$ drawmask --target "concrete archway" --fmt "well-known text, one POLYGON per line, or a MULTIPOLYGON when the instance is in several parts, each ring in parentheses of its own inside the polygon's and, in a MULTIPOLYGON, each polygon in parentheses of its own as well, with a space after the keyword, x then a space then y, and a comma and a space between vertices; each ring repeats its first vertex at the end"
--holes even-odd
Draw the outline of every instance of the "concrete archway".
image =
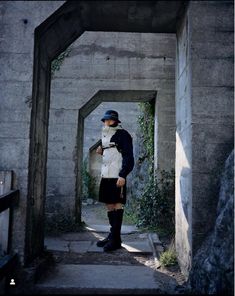
POLYGON ((157 92, 153 90, 146 91, 144 90, 100 90, 79 110, 78 115, 77 141, 77 159, 76 166, 77 164, 76 170, 77 174, 76 183, 75 209, 75 215, 77 222, 81 222, 81 194, 82 172, 81 172, 83 156, 83 151, 84 129, 84 120, 100 103, 105 102, 153 102, 155 105, 155 101, 157 94, 157 92))
MULTIPOLYGON (((177 23, 184 11, 185 5, 185 1, 171 1, 167 2, 145 1, 127 1, 123 2, 115 1, 110 2, 82 1, 71 1, 64 4, 52 15, 35 30, 34 60, 33 83, 32 106, 30 136, 29 170, 28 181, 28 189, 26 227, 25 254, 25 264, 29 263, 43 251, 44 243, 44 221, 43 221, 46 184, 46 170, 47 154, 48 126, 50 99, 50 66, 53 59, 64 50, 85 31, 119 31, 128 32, 175 33, 177 23), (168 12, 165 17, 164 11, 168 12)), ((83 123, 82 116, 80 113, 78 123, 81 127, 83 123)), ((78 146, 81 144, 82 138, 78 138, 78 146)))

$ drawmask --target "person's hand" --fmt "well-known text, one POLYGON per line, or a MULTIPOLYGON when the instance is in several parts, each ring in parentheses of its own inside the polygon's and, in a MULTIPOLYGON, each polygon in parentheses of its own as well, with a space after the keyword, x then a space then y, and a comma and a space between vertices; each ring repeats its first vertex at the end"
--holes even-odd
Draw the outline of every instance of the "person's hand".
POLYGON ((124 186, 126 181, 125 182, 125 178, 119 177, 116 184, 118 188, 119 187, 123 187, 124 186))
POLYGON ((101 156, 103 154, 103 150, 101 146, 100 146, 96 149, 96 153, 100 154, 101 156))

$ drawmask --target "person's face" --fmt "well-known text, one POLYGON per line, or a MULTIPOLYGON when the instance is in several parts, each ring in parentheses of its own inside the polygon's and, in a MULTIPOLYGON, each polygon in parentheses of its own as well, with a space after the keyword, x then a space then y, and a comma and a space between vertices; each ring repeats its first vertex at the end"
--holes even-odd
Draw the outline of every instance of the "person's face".
POLYGON ((116 121, 111 119, 106 120, 104 121, 104 125, 107 126, 113 125, 116 121))

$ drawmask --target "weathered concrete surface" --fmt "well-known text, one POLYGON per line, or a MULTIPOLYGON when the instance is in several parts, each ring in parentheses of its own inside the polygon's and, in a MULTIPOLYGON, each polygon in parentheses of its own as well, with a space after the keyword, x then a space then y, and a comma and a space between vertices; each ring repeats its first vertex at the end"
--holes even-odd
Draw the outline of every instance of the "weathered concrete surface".
MULTIPOLYGON (((36 40, 35 53, 36 61, 34 69, 34 80, 31 128, 30 133, 32 138, 30 147, 29 186, 29 196, 31 196, 31 203, 35 202, 38 206, 34 207, 28 206, 27 222, 27 233, 26 242, 29 258, 42 250, 43 244, 43 240, 42 229, 37 237, 34 236, 34 228, 43 229, 43 224, 41 218, 35 219, 35 217, 41 217, 44 213, 44 201, 40 196, 45 196, 46 180, 41 176, 46 174, 46 167, 48 131, 47 127, 49 118, 49 102, 50 98, 49 93, 50 84, 47 82, 50 78, 49 72, 50 66, 50 61, 54 58, 76 39, 81 36, 84 31, 118 31, 145 32, 149 30, 148 32, 157 33, 160 28, 158 21, 150 22, 148 17, 143 19, 135 16, 141 12, 146 11, 146 17, 152 11, 159 9, 166 9, 166 5, 159 3, 156 5, 152 2, 148 2, 148 8, 145 10, 145 3, 135 2, 126 2, 121 6, 116 2, 112 2, 111 6, 103 2, 99 2, 99 9, 103 5, 102 9, 96 10, 96 2, 67 2, 42 24, 37 29, 35 33, 35 42, 36 40), (40 161, 37 165, 38 160, 36 155, 40 155, 40 161), (120 12, 117 17, 116 11, 120 12), (131 20, 132 26, 128 21, 131 20), (114 11, 113 17, 110 17, 114 11), (111 7, 112 11, 108 11, 111 7)), ((75 218, 76 222, 80 222, 81 214, 81 161, 82 156, 78 148, 83 146, 83 138, 80 134, 83 129, 82 116, 79 111, 78 126, 82 127, 78 129, 76 150, 76 165, 75 169, 77 173, 75 192, 75 218)), ((155 68, 148 70, 149 62, 144 60, 142 74, 138 69, 133 66, 132 82, 134 79, 149 78, 149 73, 155 73, 155 68)), ((181 14, 184 2, 170 2, 172 14, 170 20, 168 18, 167 23, 176 23, 181 14)), ((160 57, 159 72, 159 82, 163 77, 168 83, 168 78, 172 84, 172 76, 167 74, 163 69, 169 69, 167 63, 162 67, 160 57)), ((92 67, 85 65, 82 66, 86 69, 86 78, 92 78, 92 67)), ((99 67, 98 72, 102 77, 106 77, 102 71, 102 67, 99 67)), ((83 105, 87 102, 83 95, 81 103, 83 105)), ((165 87, 165 82, 161 82, 161 88, 165 87)), ((86 93, 87 97, 91 97, 93 93, 86 93)), ((110 77, 113 77, 113 72, 110 68, 110 77)), ((165 32, 170 33, 169 28, 165 28, 165 32)))
POLYGON ((69 243, 58 238, 46 237, 44 241, 44 246, 45 246, 47 250, 60 251, 69 251, 69 243))
POLYGON ((234 294, 234 150, 230 155, 226 162, 220 185, 220 193, 217 208, 217 214, 215 226, 213 230, 203 243, 197 252, 194 258, 192 269, 190 273, 190 283, 193 289, 196 293, 209 294, 234 294))
MULTIPOLYGON (((153 256, 153 250, 149 243, 149 238, 148 233, 125 234, 122 238, 123 241, 121 249, 109 253, 103 252, 103 248, 99 248, 95 245, 98 239, 96 233, 88 231, 79 233, 72 233, 69 235, 64 235, 58 238, 46 237, 46 245, 49 240, 51 247, 47 248, 53 252, 56 263, 37 281, 32 294, 37 293, 48 294, 61 293, 67 293, 71 294, 75 293, 84 294, 90 293, 100 294, 115 293, 113 294, 133 293, 137 294, 162 293, 170 293, 176 290, 177 286, 176 279, 160 270, 160 265, 157 266, 153 256), (56 246, 64 246, 64 244, 69 246, 66 250, 60 249, 56 246), (76 241, 78 236, 81 241, 76 241)), ((156 234, 155 240, 158 238, 156 234)))
MULTIPOLYGON (((133 136, 134 147, 136 147, 137 120, 139 113, 138 108, 127 95, 127 102, 123 102, 120 91, 129 90, 143 91, 148 90, 162 90, 157 98, 156 115, 155 121, 160 125, 156 131, 159 152, 155 162, 159 169, 166 169, 174 168, 175 156, 174 149, 175 143, 174 96, 175 34, 153 34, 110 32, 86 32, 71 45, 69 55, 64 60, 59 71, 56 71, 51 83, 51 104, 49 124, 49 132, 47 174, 47 195, 46 210, 49 224, 55 223, 57 211, 60 215, 74 215, 75 183, 77 176, 76 161, 77 163, 76 153, 80 154, 83 151, 76 152, 77 140, 77 128, 80 135, 84 132, 84 156, 87 156, 89 147, 99 140, 101 136, 102 123, 100 119, 108 108, 118 110, 123 125, 133 136), (103 101, 111 100, 115 103, 102 102, 85 120, 84 131, 78 125, 78 111, 100 90, 113 90, 113 96, 109 97, 104 94, 103 101), (63 212, 60 208, 60 203, 63 203, 63 212), (119 99, 123 103, 118 103, 119 99)), ((134 185, 129 187, 130 194, 135 195, 134 185)), ((134 171, 128 178, 128 183, 132 184, 134 171)), ((134 149, 136 164, 138 161, 138 150, 134 149)))
POLYGON ((19 207, 14 210, 12 251, 18 253, 22 261, 24 257, 25 226, 26 206, 29 145, 30 114, 31 112, 30 100, 32 93, 32 71, 33 65, 34 33, 34 29, 61 5, 65 2, 63 1, 47 2, 31 1, 26 3, 23 1, 0 2, 0 33, 1 37, 0 48, 0 99, 1 103, 0 108, 0 123, 1 127, 0 142, 0 168, 3 170, 13 170, 15 176, 13 182, 13 189, 20 189, 20 200, 19 207))
MULTIPOLYGON (((86 229, 100 233, 105 232, 109 232, 110 226, 108 225, 103 225, 91 224, 87 226, 86 225, 86 229)), ((136 226, 130 225, 122 225, 121 232, 123 234, 128 234, 138 232, 138 230, 136 226)))
MULTIPOLYGON (((233 98, 232 94, 233 80, 232 66, 233 12, 233 3, 228 1, 191 1, 185 20, 178 28, 177 79, 176 114, 177 130, 176 171, 176 204, 177 208, 176 225, 179 259, 186 272, 190 269, 192 256, 200 245, 206 233, 215 221, 216 206, 216 191, 211 190, 216 186, 210 180, 215 180, 213 174, 228 155, 233 141, 233 98), (204 211, 197 211, 201 208, 208 209, 204 211)), ((26 207, 28 209, 29 217, 27 242, 31 258, 43 249, 43 219, 46 160, 48 104, 50 90, 48 81, 49 65, 48 59, 53 57, 62 50, 80 34, 77 15, 80 10, 69 11, 71 18, 68 18, 68 5, 75 5, 74 0, 66 4, 66 9, 58 18, 59 26, 50 26, 55 20, 50 18, 48 22, 43 21, 64 2, 26 2, 9 1, 0 3, 1 25, 0 65, 3 70, 0 75, 1 117, 2 130, 0 151, 1 157, 0 169, 15 170, 14 188, 20 188, 21 198, 14 222, 13 251, 19 252, 20 258, 24 257, 26 207), (48 30, 41 40, 42 44, 35 43, 36 55, 33 98, 34 114, 31 133, 32 140, 30 162, 29 158, 29 131, 31 106, 34 35, 39 33, 34 29, 42 22, 41 30, 48 30), (28 206, 26 200, 28 184, 30 186, 28 206), (28 179, 29 167, 30 168, 30 185, 28 179)), ((151 69, 150 59, 142 59, 141 54, 135 59, 132 54, 130 66, 132 70, 131 80, 126 79, 121 86, 125 89, 131 89, 137 85, 147 89, 165 90, 174 89, 174 78, 165 71, 174 68, 172 58, 164 60, 164 54, 157 58, 159 62, 151 69), (160 77, 151 79, 150 75, 155 75, 157 67, 160 77), (139 71, 139 66, 143 67, 143 73, 139 71)), ((163 20, 154 16, 142 18, 143 2, 135 9, 135 2, 129 1, 132 6, 129 13, 126 5, 122 14, 134 22, 133 26, 119 20, 108 29, 125 30, 139 30, 146 21, 142 32, 148 30, 156 32, 157 20, 163 20)), ((87 85, 82 78, 70 84, 68 80, 60 86, 64 89, 61 97, 68 95, 68 105, 77 101, 77 97, 69 96, 69 90, 74 87, 80 90, 82 106, 93 93, 86 92, 88 81, 87 77, 91 78, 95 76, 90 64, 85 71, 87 85)), ((147 48, 161 50, 161 46, 143 37, 144 41, 140 50, 147 48)), ((102 78, 93 84, 99 90, 100 83, 107 75, 99 66, 97 71, 102 78)), ((169 12, 169 6, 176 13, 174 4, 167 3, 167 8, 161 0, 155 8, 162 4, 169 12)), ((155 14, 171 19, 164 9, 155 14)), ((126 48, 136 49, 135 43, 125 43, 126 48)), ((113 23, 114 19, 109 19, 102 24, 104 31, 107 24, 113 23)), ((117 68, 117 73, 128 67, 120 64, 117 68)), ((114 78, 115 70, 109 66, 110 77, 114 78)), ((167 51, 169 46, 166 42, 163 46, 167 51)), ((95 22, 87 23, 83 23, 90 27, 95 22)), ((147 8, 146 16, 152 9, 147 8)), ((174 16, 172 25, 176 25, 174 16)), ((85 9, 85 16, 90 11, 85 9)), ((88 65, 84 62, 83 69, 88 65)), ((94 20, 94 13, 90 19, 94 20)), ((114 84, 113 89, 119 86, 114 84)), ((98 19, 102 14, 102 8, 98 19)))
MULTIPOLYGON (((44 244, 47 251, 53 251, 72 252, 75 253, 96 252, 103 252, 103 248, 100 248, 96 246, 96 241, 75 241, 71 240, 67 241, 63 239, 59 238, 47 237, 46 236, 44 244)), ((148 241, 148 238, 145 240, 140 239, 138 242, 138 240, 132 241, 126 241, 124 237, 122 247, 126 249, 128 252, 133 253, 147 254, 151 254, 154 252, 153 251, 148 241)), ((103 235, 100 239, 104 238, 104 236, 103 235)), ((104 233, 107 235, 107 232, 104 233)), ((128 233, 124 233, 125 235, 128 233)))
POLYGON ((83 241, 79 242, 71 242, 69 246, 70 252, 80 253, 84 253, 88 251, 91 246, 91 242, 89 241, 83 241))
POLYGON ((129 241, 125 243, 122 243, 122 245, 126 250, 127 248, 128 252, 135 253, 141 253, 148 254, 152 254, 153 251, 147 239, 146 241, 140 242, 133 241, 129 241))
MULTIPOLYGON (((97 247, 96 242, 93 242, 90 247, 89 246, 88 252, 95 253, 103 253, 103 248, 97 247)), ((104 238, 103 236, 102 240, 104 238)))
POLYGON ((234 20, 233 1, 229 2, 225 2, 209 1, 205 3, 193 1, 190 14, 191 18, 191 61, 192 71, 191 75, 192 97, 192 175, 192 222, 193 230, 192 237, 193 243, 192 254, 194 255, 205 237, 206 233, 214 227, 216 216, 216 210, 219 193, 219 180, 223 165, 234 145, 234 95, 233 91, 234 83, 234 43, 232 39, 234 34, 234 20), (204 16, 203 21, 199 20, 199 16, 202 12, 204 16), (221 32, 225 32, 222 38, 221 32), (199 206, 204 210, 198 210, 199 206))
MULTIPOLYGON (((149 250, 149 233, 144 233, 140 232, 127 234, 122 235, 123 247, 113 252, 103 252, 103 248, 96 247, 97 240, 105 237, 108 233, 102 233, 102 237, 98 232, 85 231, 77 232, 64 234, 58 237, 45 237, 45 244, 50 255, 54 259, 47 262, 47 266, 42 267, 38 269, 37 275, 33 280, 32 275, 32 270, 28 270, 29 276, 31 273, 31 279, 22 277, 22 273, 16 271, 14 277, 17 284, 17 292, 12 286, 8 294, 29 294, 31 295, 41 293, 79 293, 86 294, 101 293, 119 293, 120 289, 113 288, 113 290, 93 288, 93 282, 96 283, 98 278, 102 283, 106 281, 106 273, 101 272, 97 278, 94 273, 94 278, 88 277, 86 283, 88 287, 80 289, 80 278, 73 276, 72 280, 67 279, 67 275, 71 277, 70 273, 66 273, 66 278, 58 277, 56 264, 60 266, 65 265, 75 266, 75 272, 79 266, 92 265, 92 270, 101 271, 103 265, 109 266, 110 272, 115 275, 116 266, 120 266, 124 267, 131 266, 133 271, 131 274, 134 283, 135 273, 134 267, 146 267, 142 270, 147 270, 151 271, 148 275, 152 274, 157 284, 161 286, 164 293, 173 294, 178 291, 178 288, 183 289, 184 278, 180 272, 178 266, 172 271, 160 268, 159 261, 157 265, 154 253, 154 244, 151 244, 151 253, 149 250), (66 289, 60 285, 62 284, 71 280, 71 282, 77 281, 78 285, 73 287, 69 286, 66 289), (48 292, 48 272, 50 277, 57 286, 51 286, 48 292), (129 249, 134 245, 136 249, 129 249), (60 278, 60 284, 57 284, 60 278)), ((128 288, 120 292, 132 293, 147 294, 150 292, 156 293, 156 290, 144 289, 140 286, 134 291, 128 288)), ((153 240, 159 244, 159 239, 157 234, 152 234, 153 240)), ((90 205, 85 208, 91 215, 94 210, 90 205)), ((126 282, 123 286, 129 286, 129 276, 125 277, 126 282)), ((90 215, 86 215, 91 219, 87 219, 88 224, 95 218, 90 215)), ((27 273, 27 269, 23 271, 27 273)))
POLYGON ((96 265, 75 265, 69 264, 67 265, 57 265, 56 270, 43 281, 39 281, 35 288, 39 291, 43 291, 48 293, 52 293, 58 291, 61 293, 71 293, 95 292, 99 294, 103 294, 117 292, 120 294, 128 292, 134 292, 137 294, 143 292, 148 293, 161 293, 161 285, 154 276, 154 271, 151 269, 144 266, 120 266, 99 265, 98 269, 96 265), (126 281, 127 277, 129 281, 126 281))
POLYGON ((192 165, 191 144, 191 85, 190 76, 191 70, 190 57, 189 53, 190 49, 189 24, 190 20, 189 11, 187 11, 177 31, 177 48, 176 71, 176 152, 175 175, 175 191, 176 195, 175 204, 176 232, 176 248, 180 265, 185 274, 190 269, 191 261, 191 250, 192 246, 191 233, 192 229, 191 204, 191 193, 192 189, 191 170, 192 165))
POLYGON ((178 28, 177 35, 176 100, 176 222, 176 246, 182 270, 187 274, 191 267, 191 261, 206 235, 213 227, 216 215, 216 206, 218 198, 218 176, 221 171, 221 167, 233 146, 233 36, 233 2, 213 1, 191 1, 183 20, 178 28))
MULTIPOLYGON (((141 194, 142 190, 139 190, 139 188, 144 186, 148 180, 149 177, 144 169, 139 170, 138 167, 143 167, 143 163, 140 163, 139 160, 142 156, 138 155, 146 149, 142 142, 142 137, 140 137, 140 133, 139 129, 137 125, 137 119, 130 110, 126 108, 124 113, 126 112, 126 116, 122 111, 120 114, 122 122, 124 125, 133 136, 135 164, 133 171, 128 175, 127 182, 127 187, 128 203, 132 198, 135 199, 141 194), (132 116, 132 123, 128 127, 128 123, 130 120, 132 116), (132 132, 135 130, 136 134, 132 132)), ((102 90, 95 94, 89 102, 82 108, 81 112, 84 116, 94 110, 95 106, 99 106, 91 115, 97 111, 102 104, 98 103, 104 101, 104 104, 112 98, 113 102, 117 105, 119 101, 122 102, 122 107, 128 106, 127 102, 150 102, 155 101, 157 95, 157 91, 145 90, 102 90)), ((95 168, 97 173, 100 176, 101 163, 101 157, 93 151, 92 156, 89 160, 89 166, 91 166, 91 161, 95 159, 96 166, 95 168)), ((104 115, 100 113, 100 117, 96 117, 96 121, 100 122, 100 118, 104 115)), ((99 185, 100 177, 97 178, 97 188, 99 185)), ((79 149, 79 155, 83 151, 79 149)), ((173 158, 173 154, 169 154, 172 156, 168 158, 173 158)), ((88 120, 87 121, 87 127, 89 127, 88 120)), ((91 132, 91 129, 88 128, 88 131, 91 132)), ((100 136, 100 128, 98 133, 100 136)), ((89 124, 92 124, 91 120, 89 124)), ((95 146, 93 146, 93 147, 95 151, 95 146)), ((165 165, 167 162, 165 160, 165 165)), ((81 128, 77 128, 80 130, 81 128)), ((84 140, 86 141, 86 137, 84 140)), ((98 194, 98 187, 97 192, 98 194)))

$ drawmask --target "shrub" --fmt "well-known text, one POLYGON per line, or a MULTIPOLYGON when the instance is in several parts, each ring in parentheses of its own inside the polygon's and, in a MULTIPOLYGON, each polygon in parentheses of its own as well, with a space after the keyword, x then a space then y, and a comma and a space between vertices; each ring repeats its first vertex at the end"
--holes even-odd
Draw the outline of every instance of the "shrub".
POLYGON ((162 265, 167 267, 168 266, 172 266, 177 264, 177 259, 176 252, 174 250, 170 249, 171 250, 168 250, 164 252, 160 255, 160 259, 159 260, 162 265))
POLYGON ((175 219, 175 174, 173 169, 169 172, 163 170, 161 171, 157 171, 154 175, 154 106, 155 106, 154 102, 139 103, 141 113, 138 118, 138 122, 140 133, 140 137, 142 140, 142 145, 139 159, 141 159, 141 165, 146 164, 146 169, 144 178, 147 182, 141 195, 137 195, 137 197, 132 204, 128 205, 131 211, 136 213, 137 222, 137 226, 152 231, 158 231, 159 234, 170 234, 174 233, 175 219))
POLYGON ((71 48, 69 46, 65 51, 58 55, 57 58, 54 59, 51 64, 51 73, 52 79, 56 71, 59 71, 62 64, 66 57, 68 57, 70 52, 71 52, 71 48))
POLYGON ((146 186, 143 194, 138 201, 138 222, 137 226, 142 227, 146 227, 157 230, 159 229, 163 229, 170 233, 174 233, 175 217, 175 192, 174 171, 169 172, 163 171, 160 172, 160 178, 154 178, 154 176, 150 176, 149 182, 146 186))
POLYGON ((151 175, 153 174, 154 162, 154 104, 150 102, 145 102, 143 103, 139 103, 139 106, 141 113, 138 117, 138 124, 140 132, 140 137, 142 141, 144 148, 141 152, 141 155, 139 155, 139 160, 143 161, 147 160, 148 164, 148 174, 151 175))
POLYGON ((82 196, 83 200, 86 200, 88 198, 93 198, 96 196, 95 187, 96 181, 95 177, 91 176, 87 169, 87 159, 85 159, 83 163, 82 174, 82 196))

